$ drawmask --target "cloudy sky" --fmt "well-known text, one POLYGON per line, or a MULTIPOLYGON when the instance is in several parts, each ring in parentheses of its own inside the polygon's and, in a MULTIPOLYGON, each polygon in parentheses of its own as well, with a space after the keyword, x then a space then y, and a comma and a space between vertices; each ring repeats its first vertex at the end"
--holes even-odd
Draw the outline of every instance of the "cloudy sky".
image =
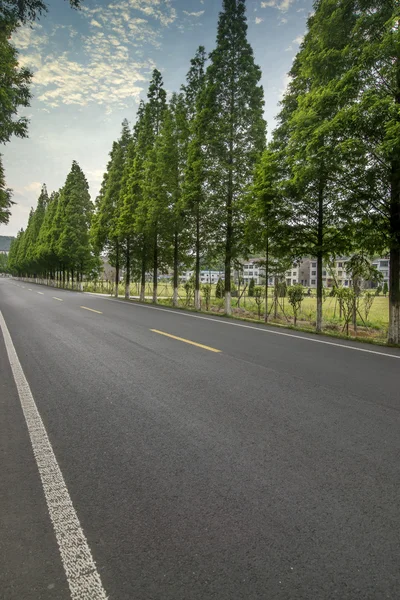
MULTIPOLYGON (((19 228, 26 226, 30 207, 35 205, 42 182, 47 184, 49 192, 62 187, 73 160, 77 160, 87 176, 93 200, 97 194, 113 140, 118 138, 123 117, 133 123, 139 99, 145 96, 152 69, 156 67, 162 72, 166 88, 170 92, 177 90, 184 81, 190 60, 199 45, 205 45, 208 52, 214 49, 218 16, 223 0, 88 0, 84 0, 81 11, 70 10, 68 2, 50 0, 48 14, 31 28, 19 29, 14 41, 20 53, 21 64, 29 66, 34 72, 31 107, 25 112, 30 118, 29 139, 21 140, 14 139, 0 151, 3 155, 8 186, 14 190, 14 199, 17 203, 8 227, 0 226, 0 235, 15 235, 19 228)), ((262 67, 268 128, 271 132, 279 101, 287 82, 287 74, 305 31, 307 15, 312 11, 312 0, 246 0, 250 42, 254 49, 257 63, 262 67)))

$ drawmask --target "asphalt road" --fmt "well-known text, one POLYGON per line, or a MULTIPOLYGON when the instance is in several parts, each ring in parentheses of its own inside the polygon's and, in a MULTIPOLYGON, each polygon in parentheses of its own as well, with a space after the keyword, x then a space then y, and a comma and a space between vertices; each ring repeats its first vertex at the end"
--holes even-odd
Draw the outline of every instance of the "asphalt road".
MULTIPOLYGON (((400 351, 262 327, 37 286, 0 278, 0 308, 109 600, 331 600, 379 600, 400 598, 400 351)), ((1 600, 68 599, 70 577, 61 558, 20 401, 3 338, 0 331, 0 594, 1 600)))

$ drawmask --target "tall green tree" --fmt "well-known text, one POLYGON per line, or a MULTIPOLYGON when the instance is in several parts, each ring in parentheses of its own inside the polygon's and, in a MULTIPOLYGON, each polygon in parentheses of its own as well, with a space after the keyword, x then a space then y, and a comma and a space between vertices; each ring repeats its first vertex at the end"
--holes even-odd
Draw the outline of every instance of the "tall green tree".
POLYGON ((99 195, 96 201, 96 211, 92 221, 91 234, 92 241, 98 252, 106 251, 111 264, 115 267, 116 274, 115 279, 115 295, 118 296, 118 288, 120 276, 120 269, 123 263, 129 278, 130 270, 130 249, 126 245, 126 241, 118 230, 118 223, 121 207, 120 197, 125 164, 129 150, 129 146, 131 139, 131 134, 128 122, 124 120, 120 139, 113 144, 107 169, 104 175, 99 195))
POLYGON ((43 267, 44 270, 49 274, 51 279, 60 278, 61 267, 56 250, 56 243, 58 239, 56 227, 56 220, 57 210, 60 192, 53 192, 48 201, 42 225, 38 237, 36 247, 36 257, 38 261, 43 267))
POLYGON ((315 14, 308 19, 308 32, 291 70, 291 82, 282 104, 282 110, 278 119, 279 124, 274 136, 274 140, 286 165, 286 199, 292 210, 290 221, 292 227, 291 246, 297 256, 311 255, 317 259, 317 311, 316 330, 322 331, 323 286, 323 262, 333 254, 342 253, 351 248, 352 240, 345 222, 340 172, 337 151, 340 133, 334 135, 330 124, 339 109, 338 97, 334 92, 332 82, 338 79, 347 70, 348 62, 343 52, 347 45, 354 20, 351 5, 327 0, 322 0, 316 4, 315 14))
POLYGON ((342 138, 339 146, 343 168, 342 182, 350 218, 357 223, 356 232, 357 245, 370 253, 390 252, 389 328, 388 341, 394 344, 400 344, 400 8, 397 1, 389 0, 383 2, 376 0, 355 0, 351 5, 354 17, 354 22, 348 44, 343 50, 349 67, 334 83, 334 91, 340 100, 340 108, 331 124, 332 130, 341 132, 342 138))
POLYGON ((207 136, 205 140, 210 159, 207 177, 216 212, 219 216, 220 229, 217 233, 218 239, 223 240, 223 250, 225 258, 225 312, 231 314, 231 270, 234 259, 238 257, 242 250, 243 228, 243 216, 241 199, 251 183, 255 165, 266 145, 266 126, 263 117, 264 100, 262 88, 260 84, 261 70, 255 63, 253 51, 247 39, 247 26, 245 0, 224 0, 218 23, 217 46, 210 56, 210 64, 207 69, 206 109, 207 113, 207 136))
POLYGON ((84 174, 77 162, 73 161, 71 169, 68 175, 60 197, 58 208, 61 218, 61 232, 57 244, 57 253, 60 259, 70 272, 73 283, 76 276, 79 281, 79 276, 91 269, 93 265, 93 255, 90 244, 89 235, 89 230, 94 207, 90 198, 88 183, 84 174))
POLYGON ((45 216, 46 209, 49 201, 46 185, 43 184, 38 200, 36 208, 34 212, 30 229, 27 232, 26 255, 26 260, 30 273, 35 276, 44 274, 43 273, 41 262, 38 260, 39 256, 38 251, 38 241, 40 233, 45 216))
POLYGON ((290 215, 280 184, 282 179, 280 157, 279 153, 271 145, 263 153, 255 169, 254 181, 249 194, 249 198, 245 199, 244 212, 246 216, 245 241, 250 252, 265 257, 258 264, 265 266, 265 321, 267 322, 269 313, 268 302, 268 286, 269 278, 274 269, 276 259, 291 253, 288 222, 290 215))
POLYGON ((155 145, 161 130, 165 115, 166 109, 166 94, 161 73, 155 68, 150 84, 147 97, 146 114, 148 121, 146 129, 149 135, 148 142, 149 148, 146 154, 144 170, 142 209, 146 212, 146 224, 145 224, 147 239, 151 240, 152 252, 153 280, 153 303, 157 303, 158 293, 158 276, 160 263, 159 248, 159 241, 160 231, 162 227, 161 218, 161 213, 159 209, 161 201, 158 193, 157 180, 157 175, 155 170, 156 154, 155 145))
POLYGON ((153 142, 150 113, 148 106, 142 101, 139 106, 133 136, 128 147, 122 180, 119 200, 120 206, 117 228, 119 236, 129 240, 132 245, 135 255, 135 264, 141 264, 138 268, 141 281, 140 300, 145 301, 145 292, 146 274, 150 261, 149 234, 147 228, 147 208, 144 201, 145 160, 153 142))
POLYGON ((209 195, 206 188, 207 152, 204 144, 206 127, 207 123, 205 105, 206 65, 207 58, 204 46, 200 46, 191 62, 191 66, 186 78, 186 84, 182 87, 186 109, 186 116, 188 132, 187 155, 183 185, 182 204, 195 258, 194 270, 195 274, 195 307, 198 311, 201 305, 200 284, 201 259, 208 249, 207 242, 211 236, 213 229, 209 218, 210 214, 210 206, 207 202, 209 195))

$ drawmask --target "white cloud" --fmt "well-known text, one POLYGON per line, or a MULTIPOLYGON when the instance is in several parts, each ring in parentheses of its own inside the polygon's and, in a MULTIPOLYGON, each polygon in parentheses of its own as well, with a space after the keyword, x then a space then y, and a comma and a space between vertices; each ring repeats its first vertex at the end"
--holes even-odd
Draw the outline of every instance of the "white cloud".
POLYGON ((256 17, 255 22, 257 25, 263 22, 264 20, 264 19, 260 17, 256 17))
POLYGON ((298 44, 296 45, 301 45, 302 41, 303 43, 304 37, 303 35, 300 35, 296 37, 292 42, 293 43, 298 44))
POLYGON ((261 8, 273 7, 283 12, 287 12, 290 7, 294 2, 296 0, 267 0, 261 2, 261 8))
POLYGON ((41 187, 42 187, 42 183, 34 181, 27 185, 22 188, 23 191, 36 193, 40 193, 41 187))
POLYGON ((204 10, 196 12, 189 12, 185 10, 182 12, 188 16, 192 16, 197 18, 203 15, 205 12, 204 10))
POLYGON ((170 26, 176 20, 176 11, 171 5, 171 0, 122 0, 122 2, 109 5, 105 7, 89 8, 83 5, 79 15, 85 20, 88 30, 88 34, 81 34, 67 26, 56 25, 49 36, 43 35, 42 26, 35 24, 33 28, 21 28, 13 39, 19 51, 21 65, 30 67, 34 71, 33 84, 34 95, 47 107, 54 108, 63 104, 70 105, 86 106, 92 103, 104 105, 108 114, 113 110, 126 108, 133 99, 137 100, 155 64, 151 59, 142 60, 138 59, 141 49, 146 46, 161 47, 162 28, 170 26), (54 33, 59 27, 66 29, 69 37, 78 36, 70 47, 61 52, 55 44, 54 33), (75 59, 78 47, 80 55, 79 62, 75 59))

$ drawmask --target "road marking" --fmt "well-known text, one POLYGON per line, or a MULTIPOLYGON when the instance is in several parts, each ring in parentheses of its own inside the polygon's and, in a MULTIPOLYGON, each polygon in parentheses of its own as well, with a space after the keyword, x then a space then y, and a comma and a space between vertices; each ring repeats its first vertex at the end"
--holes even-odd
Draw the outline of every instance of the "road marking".
POLYGON ((210 351, 215 353, 219 353, 222 351, 199 343, 169 334, 155 329, 151 329, 150 331, 173 339, 179 341, 210 351))
POLYGON ((101 312, 84 306, 79 307, 85 310, 93 312, 99 314, 104 314, 101 312))
POLYGON ((197 315, 189 314, 182 311, 155 307, 156 306, 148 306, 144 304, 134 303, 128 302, 114 298, 110 298, 97 294, 89 292, 84 293, 114 302, 118 302, 127 306, 138 308, 136 307, 152 310, 171 313, 177 316, 183 316, 185 317, 210 321, 216 324, 225 325, 244 328, 253 330, 268 334, 288 337, 304 341, 337 347, 350 350, 392 358, 400 360, 400 355, 391 354, 343 344, 313 338, 309 338, 305 336, 267 329, 250 325, 246 325, 239 323, 235 323, 218 318, 213 318, 197 315))
POLYGON ((54 300, 55 298, 55 300, 63 302, 63 300, 57 297, 53 297, 54 300))
POLYGON ((72 600, 108 600, 84 533, 81 526, 49 439, 18 357, 5 321, 0 310, 0 327, 2 331, 7 352, 26 422, 34 454, 38 468, 49 513, 56 537, 63 565, 67 578, 72 600))
POLYGON ((36 292, 39 293, 37 294, 44 295, 44 293, 42 292, 36 292))
POLYGON ((32 291, 32 289, 30 288, 28 288, 28 291, 32 291))

